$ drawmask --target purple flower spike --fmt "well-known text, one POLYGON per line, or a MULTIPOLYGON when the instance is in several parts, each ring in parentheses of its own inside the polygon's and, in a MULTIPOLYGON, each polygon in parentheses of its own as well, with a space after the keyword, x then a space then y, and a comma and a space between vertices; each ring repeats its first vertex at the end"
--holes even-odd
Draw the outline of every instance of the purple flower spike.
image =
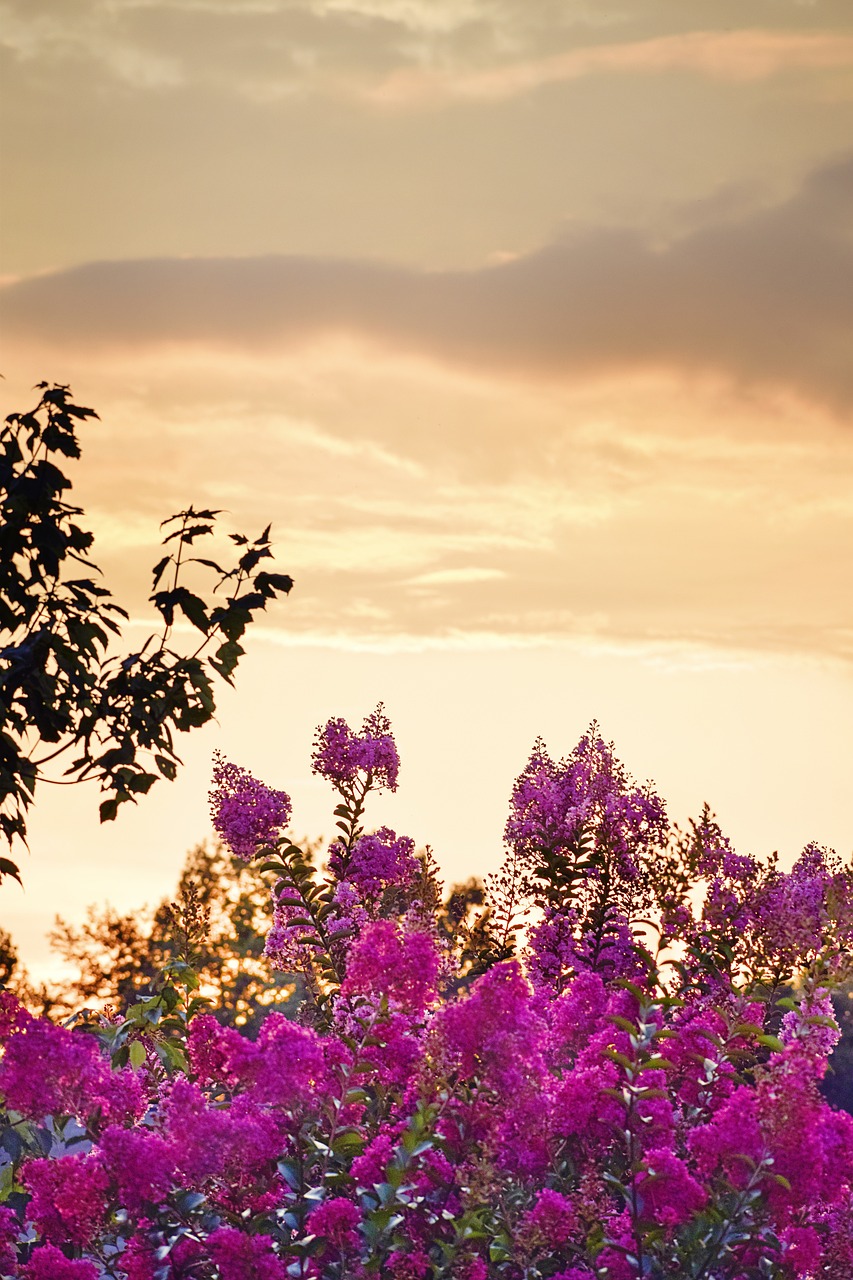
POLYGON ((381 704, 364 721, 360 733, 354 733, 342 718, 333 718, 317 730, 312 757, 312 771, 330 781, 346 797, 362 773, 370 788, 396 791, 399 766, 399 758, 390 723, 381 704))
POLYGON ((235 856, 245 861, 251 860, 260 848, 275 842, 288 822, 291 814, 291 800, 285 792, 270 788, 241 767, 228 761, 218 751, 214 757, 215 762, 213 776, 215 787, 210 793, 210 807, 212 822, 215 830, 235 856))

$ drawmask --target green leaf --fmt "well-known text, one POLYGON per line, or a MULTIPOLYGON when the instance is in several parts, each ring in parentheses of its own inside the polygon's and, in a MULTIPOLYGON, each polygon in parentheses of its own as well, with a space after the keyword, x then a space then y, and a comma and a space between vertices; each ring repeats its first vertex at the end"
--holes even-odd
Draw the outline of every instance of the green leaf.
POLYGON ((141 1040, 134 1040, 129 1047, 128 1057, 131 1066, 135 1068, 140 1068, 146 1059, 146 1050, 141 1040))

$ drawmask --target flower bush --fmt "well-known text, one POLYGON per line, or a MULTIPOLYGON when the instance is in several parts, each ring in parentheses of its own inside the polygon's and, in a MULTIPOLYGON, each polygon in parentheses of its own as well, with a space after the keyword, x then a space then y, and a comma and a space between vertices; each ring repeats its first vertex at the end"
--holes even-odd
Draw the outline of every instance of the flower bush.
POLYGON ((653 788, 636 786, 593 724, 568 758, 554 761, 540 741, 511 793, 504 866, 489 882, 483 911, 440 922, 441 890, 431 856, 384 826, 368 833, 361 824, 370 793, 396 788, 399 762, 391 729, 380 706, 357 733, 338 719, 318 731, 312 766, 337 792, 337 835, 323 873, 284 834, 290 799, 220 758, 212 798, 214 826, 241 859, 258 858, 271 879, 276 912, 265 950, 271 967, 300 975, 306 996, 297 1022, 271 1011, 254 1041, 215 1019, 193 969, 189 926, 185 953, 171 960, 152 992, 120 1014, 108 1011, 55 1026, 1 994, 0 1276, 34 1280, 282 1280, 290 1278, 411 1280, 848 1280, 853 1276, 853 1118, 825 1103, 819 1087, 838 1035, 829 995, 849 974, 853 943, 853 872, 828 851, 810 845, 789 872, 735 852, 707 810, 685 833, 672 826, 653 788))

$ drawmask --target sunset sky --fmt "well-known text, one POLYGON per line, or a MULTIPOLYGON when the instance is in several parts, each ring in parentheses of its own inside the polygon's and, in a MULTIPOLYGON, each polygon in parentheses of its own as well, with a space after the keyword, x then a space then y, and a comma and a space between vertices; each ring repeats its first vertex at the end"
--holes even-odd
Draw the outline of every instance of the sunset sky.
POLYGON ((653 778, 680 822, 709 801, 739 847, 791 860, 808 839, 853 852, 853 6, 849 0, 95 0, 0 1, 4 133, 2 203, 3 414, 31 407, 36 380, 65 381, 103 420, 87 426, 73 490, 97 534, 96 559, 133 618, 128 642, 143 636, 160 519, 191 502, 225 509, 223 530, 273 528, 279 566, 297 581, 292 596, 251 633, 235 691, 222 694, 218 724, 183 742, 186 770, 113 825, 98 829, 95 792, 45 788, 33 817, 25 887, 3 886, 3 918, 37 976, 51 969, 44 933, 57 911, 76 919, 92 900, 132 908, 170 892, 186 848, 209 832, 205 795, 215 748, 293 794, 297 833, 330 833, 332 798, 308 768, 313 727, 333 713, 359 720, 382 698, 396 727, 403 763, 399 794, 376 800, 368 817, 430 843, 451 879, 497 866, 509 789, 539 732, 557 755, 568 752, 593 716, 634 775, 653 778))

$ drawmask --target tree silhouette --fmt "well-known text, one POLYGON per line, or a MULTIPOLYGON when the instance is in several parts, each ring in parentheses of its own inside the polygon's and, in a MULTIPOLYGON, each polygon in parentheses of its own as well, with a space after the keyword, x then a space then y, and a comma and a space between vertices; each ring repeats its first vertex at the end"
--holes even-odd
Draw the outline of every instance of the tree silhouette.
MULTIPOLYGON (((90 555, 94 536, 77 522, 83 511, 64 500, 71 483, 58 463, 79 458, 78 424, 99 415, 72 402, 69 386, 39 383, 41 398, 32 412, 9 414, 0 433, 0 830, 10 844, 26 838, 26 817, 39 783, 97 780, 105 797, 100 804, 101 821, 114 820, 119 806, 146 793, 159 777, 174 779, 180 761, 173 736, 207 723, 215 712, 212 674, 229 682, 244 651, 239 641, 259 610, 293 586, 290 576, 257 568, 272 555, 268 527, 253 542, 241 534, 230 534, 236 562, 227 566, 194 554, 196 542, 212 534, 218 511, 189 508, 164 520, 166 552, 154 568, 151 601, 163 625, 134 653, 117 652, 125 611, 115 603, 90 555), (192 564, 214 584, 209 597, 197 594, 184 585, 185 570, 192 564), (184 650, 177 647, 173 624, 182 615, 198 635, 184 650), (61 779, 51 775, 49 766, 71 753, 61 779)), ((0 857, 0 874, 21 877, 15 861, 0 857)))

